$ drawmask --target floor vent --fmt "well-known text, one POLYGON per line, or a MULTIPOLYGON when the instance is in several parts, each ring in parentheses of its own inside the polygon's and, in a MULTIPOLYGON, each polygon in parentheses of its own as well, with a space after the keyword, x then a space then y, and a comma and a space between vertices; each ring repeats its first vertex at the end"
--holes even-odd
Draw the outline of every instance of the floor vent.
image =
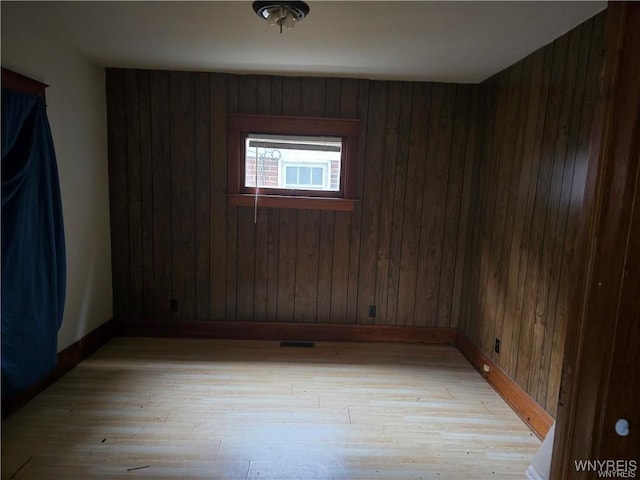
POLYGON ((315 342, 303 341, 283 341, 281 342, 280 343, 280 347, 290 347, 307 348, 311 348, 315 347, 315 342))

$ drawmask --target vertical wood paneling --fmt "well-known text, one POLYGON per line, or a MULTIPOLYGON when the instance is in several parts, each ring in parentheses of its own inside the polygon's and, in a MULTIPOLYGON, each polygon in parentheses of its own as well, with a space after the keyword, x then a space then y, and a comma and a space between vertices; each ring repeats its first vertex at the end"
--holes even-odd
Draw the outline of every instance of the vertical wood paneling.
POLYGON ((150 76, 151 120, 151 148, 153 164, 152 172, 153 228, 154 297, 155 318, 164 319, 171 318, 170 301, 172 297, 172 272, 173 264, 171 252, 172 227, 171 168, 171 150, 169 90, 169 76, 167 72, 151 71, 150 76))
MULTIPOLYGON (((226 264, 227 268, 226 291, 226 320, 237 320, 237 314, 238 293, 237 284, 238 238, 238 207, 226 207, 227 214, 226 233, 226 264)), ((238 87, 238 75, 229 75, 227 78, 227 113, 238 113, 239 92, 238 87)), ((223 156, 226 160, 226 151, 223 156)), ((226 120, 225 122, 225 131, 226 129, 226 120)))
POLYGON ((130 314, 130 277, 129 242, 128 197, 127 186, 127 166, 126 143, 127 139, 126 122, 127 109, 125 99, 125 70, 108 69, 106 76, 106 85, 109 92, 107 99, 108 143, 109 169, 109 195, 110 207, 113 302, 114 318, 123 318, 130 314))
POLYGON ((449 168, 447 181, 446 206, 444 217, 443 234, 441 238, 441 245, 442 259, 440 265, 440 274, 438 284, 437 310, 434 317, 438 326, 447 327, 457 325, 452 318, 452 307, 456 269, 458 239, 459 235, 465 236, 460 227, 460 216, 464 183, 464 171, 470 113, 471 87, 457 85, 455 95, 455 103, 453 115, 453 130, 449 156, 448 160, 449 168), (454 241, 446 241, 450 238, 454 241))
POLYGON ((557 402, 560 386, 562 358, 559 354, 563 350, 566 328, 566 323, 559 322, 562 300, 568 296, 568 289, 563 291, 559 284, 563 269, 571 254, 565 243, 567 233, 570 229, 571 218, 569 209, 574 176, 576 155, 582 113, 593 22, 589 21, 571 32, 572 43, 578 42, 577 46, 569 49, 577 49, 579 54, 569 60, 576 63, 569 69, 569 74, 574 76, 573 87, 572 91, 566 95, 567 101, 571 101, 571 107, 565 105, 564 122, 565 141, 561 152, 564 165, 562 173, 562 183, 556 195, 558 216, 553 243, 552 265, 550 275, 549 298, 547 302, 547 315, 553 319, 553 327, 550 321, 545 338, 543 360, 540 373, 549 379, 539 390, 538 396, 549 404, 557 402))
MULTIPOLYGON (((347 310, 346 321, 349 323, 357 323, 364 312, 358 312, 358 296, 360 269, 360 246, 363 204, 360 202, 356 206, 355 210, 351 214, 351 224, 348 281, 347 290, 347 310)), ((363 185, 366 155, 367 135, 367 122, 361 120, 361 127, 357 162, 356 185, 356 198, 363 199, 363 185)), ((367 80, 358 80, 358 98, 357 117, 363 120, 368 117, 370 82, 367 80)))
POLYGON ((307 322, 314 321, 316 313, 317 301, 317 291, 319 239, 319 229, 320 211, 314 211, 298 210, 297 215, 297 225, 296 248, 294 299, 294 317, 295 321, 307 322))
POLYGON ((533 112, 537 112, 537 105, 530 102, 532 78, 536 75, 533 69, 533 56, 529 56, 523 61, 522 70, 522 81, 519 93, 518 117, 514 119, 517 127, 513 152, 513 172, 510 185, 508 200, 509 204, 508 219, 509 224, 506 228, 505 249, 504 260, 508 280, 500 292, 496 316, 499 323, 497 330, 506 346, 502 354, 504 368, 510 376, 515 374, 515 361, 517 357, 518 332, 514 320, 513 312, 518 282, 519 263, 521 258, 522 231, 524 227, 524 216, 523 208, 525 197, 519 193, 526 191, 530 180, 531 166, 526 164, 523 149, 529 116, 533 112))
POLYGON ((210 147, 211 124, 210 117, 210 92, 209 75, 205 73, 199 73, 195 75, 194 96, 195 118, 195 157, 194 180, 195 208, 195 316, 196 320, 208 320, 210 315, 210 287, 211 275, 210 268, 211 220, 210 211, 210 170, 211 166, 210 147))
POLYGON ((172 285, 173 297, 177 302, 178 307, 173 317, 183 319, 190 319, 195 317, 195 270, 195 241, 196 237, 195 222, 195 126, 194 75, 175 72, 170 72, 169 77, 171 137, 171 193, 172 285))
POLYGON ((210 285, 211 289, 210 300, 211 305, 210 315, 211 319, 217 320, 230 317, 227 313, 227 208, 226 204, 227 166, 227 133, 226 126, 227 104, 227 76, 219 74, 213 74, 210 78, 210 93, 209 100, 211 120, 210 145, 211 158, 210 175, 211 224, 210 285))
POLYGON ((530 178, 527 200, 527 204, 524 210, 526 231, 524 232, 522 252, 526 262, 519 278, 517 303, 518 315, 514 318, 521 318, 520 325, 520 333, 517 350, 516 371, 515 377, 519 384, 526 388, 529 378, 529 361, 532 354, 535 318, 529 305, 533 284, 531 271, 536 271, 537 265, 534 251, 536 247, 533 235, 535 225, 534 221, 535 205, 540 202, 537 197, 537 186, 541 165, 541 148, 547 111, 551 69, 552 51, 553 44, 544 49, 544 61, 542 69, 541 93, 538 102, 539 107, 536 126, 532 133, 532 147, 524 151, 531 152, 529 161, 533 163, 533 171, 530 178))
POLYGON ((479 284, 487 287, 480 290, 478 300, 481 312, 492 312, 483 318, 483 322, 479 326, 479 337, 483 344, 490 344, 494 335, 495 316, 489 306, 497 288, 497 279, 492 274, 495 262, 492 256, 496 247, 494 233, 495 226, 497 222, 496 213, 496 199, 504 181, 496 183, 495 178, 505 169, 501 169, 498 161, 500 140, 504 138, 501 133, 505 126, 506 107, 508 96, 500 92, 508 92, 508 72, 505 71, 497 75, 493 84, 497 97, 493 130, 489 131, 483 145, 483 151, 488 153, 488 157, 482 159, 484 168, 485 162, 489 169, 481 184, 481 188, 486 185, 491 185, 482 203, 483 207, 480 238, 482 247, 480 259, 479 284))
POLYGON ((403 237, 404 208, 409 150, 409 146, 411 135, 411 124, 413 104, 413 83, 403 82, 401 94, 398 143, 395 172, 394 195, 392 202, 392 213, 390 253, 386 315, 387 324, 398 324, 398 310, 401 264, 402 241, 403 237))
POLYGON ((603 36, 603 14, 583 24, 583 28, 574 104, 574 112, 571 116, 572 121, 567 158, 571 178, 568 196, 564 195, 567 191, 563 189, 563 196, 567 199, 562 202, 567 220, 560 258, 561 263, 558 284, 558 298, 555 311, 556 322, 561 328, 554 328, 552 334, 551 356, 549 367, 549 377, 546 404, 555 404, 558 400, 567 329, 562 327, 568 325, 568 314, 569 302, 563 300, 568 297, 576 275, 573 246, 570 240, 576 237, 586 179, 587 156, 591 139, 591 123, 598 94, 604 46, 603 36))
POLYGON ((332 273, 334 245, 335 212, 329 211, 321 211, 320 216, 319 249, 318 258, 318 284, 317 291, 316 322, 327 323, 331 322, 331 305, 332 273))
POLYGON ((471 236, 466 242, 463 289, 468 293, 461 296, 461 328, 473 341, 551 414, 555 415, 560 382, 573 258, 573 247, 585 180, 584 171, 594 104, 598 95, 599 76, 602 66, 601 14, 480 85, 479 135, 472 183, 476 188, 472 195, 469 223, 471 236), (500 353, 494 353, 494 339, 501 338, 500 353))
POLYGON ((518 248, 519 255, 518 263, 513 265, 517 279, 515 294, 508 294, 506 311, 507 319, 513 324, 512 345, 505 345, 515 358, 511 360, 513 376, 525 385, 527 381, 522 377, 528 374, 526 361, 518 362, 520 358, 528 359, 531 353, 533 325, 530 316, 523 316, 525 295, 530 294, 527 279, 530 255, 529 242, 532 225, 533 210, 536 199, 536 185, 540 163, 539 159, 542 134, 545 118, 549 83, 551 48, 537 51, 533 56, 533 69, 523 154, 520 191, 522 192, 519 197, 516 226, 521 222, 521 227, 516 230, 519 239, 518 248))
POLYGON ((396 178, 400 114, 402 95, 402 82, 390 82, 387 98, 383 156, 382 161, 379 198, 379 224, 376 266, 376 281, 375 302, 377 306, 377 316, 374 323, 382 325, 393 322, 394 316, 389 320, 388 311, 389 271, 390 265, 394 199, 396 178))
MULTIPOLYGON (((239 208, 237 214, 238 255, 237 260, 237 317, 239 321, 250 321, 254 319, 255 308, 256 270, 256 261, 258 254, 255 249, 256 241, 256 225, 254 221, 254 208, 239 208)), ((257 111, 258 103, 258 79, 255 75, 239 76, 238 87, 238 113, 253 113, 257 111)))
POLYGON ((373 323, 374 319, 368 316, 368 306, 376 303, 376 270, 378 254, 378 242, 381 193, 383 177, 383 161, 385 137, 388 88, 388 82, 375 81, 371 83, 368 110, 365 156, 363 193, 361 197, 361 210, 362 216, 360 236, 357 312, 358 323, 373 323))
MULTIPOLYGON (((484 83, 481 87, 478 122, 478 157, 474 163, 473 176, 474 191, 471 203, 474 208, 471 224, 472 232, 470 245, 482 246, 486 228, 484 220, 486 215, 488 195, 485 194, 487 179, 494 173, 487 160, 490 156, 492 133, 496 122, 497 96, 497 77, 493 77, 484 83)), ((477 309, 466 313, 468 335, 476 344, 480 344, 483 322, 476 317, 483 313, 481 308, 482 292, 479 288, 466 288, 469 309, 477 309)), ((482 273, 482 248, 469 249, 469 270, 467 275, 469 284, 474 286, 479 284, 482 273)))
MULTIPOLYGON (((329 78, 307 78, 113 70, 123 83, 110 82, 110 105, 120 100, 123 122, 110 124, 113 182, 115 203, 126 201, 126 208, 117 210, 127 226, 114 242, 126 240, 126 255, 118 252, 115 267, 128 278, 117 282, 116 290, 126 285, 133 302, 122 308, 123 314, 162 318, 353 323, 377 323, 383 325, 458 325, 451 317, 455 272, 460 269, 456 254, 458 231, 466 227, 467 216, 460 216, 466 138, 469 125, 469 86, 329 78), (255 225, 253 209, 226 206, 226 115, 234 112, 354 118, 361 118, 361 139, 357 163, 357 190, 359 201, 354 212, 259 209, 255 225), (377 319, 368 318, 368 305, 377 305, 377 319), (178 300, 178 312, 169 312, 170 299, 178 300), (432 96, 436 109, 430 111, 432 96)), ((123 302, 126 294, 119 292, 116 301, 123 302)))
POLYGON ((554 48, 549 93, 547 104, 547 117, 544 125, 538 180, 536 188, 536 202, 533 213, 533 228, 530 241, 530 250, 533 254, 531 260, 534 268, 528 268, 528 283, 535 295, 530 295, 525 298, 524 314, 533 317, 533 344, 531 348, 531 356, 527 368, 529 379, 527 389, 535 398, 539 379, 535 367, 540 361, 545 333, 545 327, 547 320, 539 306, 537 296, 546 295, 544 282, 545 270, 544 259, 546 243, 545 233, 547 216, 550 212, 549 199, 553 179, 555 146, 558 139, 560 118, 567 51, 568 38, 566 34, 553 44, 554 48))
POLYGON ((538 363, 532 365, 532 372, 538 379, 535 389, 535 397, 538 402, 546 402, 547 386, 549 382, 549 366, 554 327, 557 295, 557 284, 554 280, 560 267, 560 257, 565 239, 566 218, 563 214, 562 198, 570 195, 570 181, 571 172, 567 171, 566 161, 568 156, 569 126, 572 118, 580 114, 573 110, 574 95, 576 90, 576 78, 582 30, 581 26, 572 30, 568 36, 568 51, 576 53, 567 56, 563 84, 562 102, 560 108, 558 132, 553 153, 553 162, 551 184, 548 200, 548 211, 545 224, 544 254, 542 258, 543 271, 536 302, 536 315, 546 320, 544 324, 545 331, 538 363))
MULTIPOLYGON (((603 15, 599 15, 585 24, 581 52, 585 51, 587 70, 584 79, 584 91, 580 105, 580 113, 577 142, 575 146, 569 146, 569 152, 574 158, 574 168, 572 174, 572 181, 569 204, 568 220, 564 246, 565 250, 562 260, 561 277, 559 283, 559 300, 556 312, 557 317, 556 322, 558 326, 553 333, 553 343, 550 370, 550 375, 560 370, 563 364, 565 339, 569 317, 569 303, 561 300, 567 298, 577 275, 574 261, 575 253, 570 240, 576 237, 586 181, 586 172, 592 128, 591 122, 594 114, 599 88, 599 80, 601 73, 601 64, 604 53, 603 26, 603 15)), ((547 402, 556 402, 559 394, 560 384, 559 380, 550 384, 547 395, 547 402)))
POLYGON ((140 149, 141 144, 140 137, 140 106, 137 75, 135 71, 126 71, 125 76, 125 98, 127 110, 126 121, 127 140, 126 147, 127 186, 129 233, 130 291, 131 304, 130 309, 131 314, 135 316, 141 316, 143 303, 143 268, 142 225, 142 189, 140 149))
MULTIPOLYGON (((496 332, 501 331, 503 316, 506 284, 503 280, 508 263, 504 257, 508 257, 511 245, 508 241, 510 228, 513 222, 513 216, 510 209, 513 204, 509 197, 514 179, 514 172, 518 167, 516 151, 518 119, 520 114, 523 70, 524 62, 521 62, 505 72, 505 80, 507 84, 505 113, 502 118, 504 124, 499 127, 500 139, 497 143, 498 185, 494 215, 496 220, 492 233, 492 244, 490 276, 493 286, 487 297, 487 310, 495 312, 493 316, 493 328, 487 329, 491 339, 496 336, 496 332)), ((493 360, 497 354, 493 352, 493 360)))
POLYGON ((397 325, 411 325, 414 321, 416 298, 416 287, 418 268, 420 231, 423 205, 422 198, 424 184, 426 155, 429 135, 428 134, 432 84, 416 84, 413 89, 412 112, 406 183, 400 257, 400 272, 398 292, 397 325))
POLYGON ((473 85, 471 90, 464 156, 464 168, 458 234, 456 240, 456 252, 455 273, 452 297, 450 325, 465 330, 467 325, 468 317, 460 315, 465 274, 469 272, 469 260, 466 254, 466 245, 470 241, 472 229, 470 218, 472 193, 476 190, 472 181, 474 169, 476 167, 477 157, 478 102, 480 89, 479 85, 473 85))
MULTIPOLYGON (((418 325, 452 325, 450 315, 455 257, 449 245, 457 245, 457 231, 467 221, 459 216, 466 131, 469 117, 469 96, 457 101, 457 86, 403 82, 372 82, 364 80, 151 72, 125 70, 131 86, 122 85, 125 98, 131 97, 132 108, 123 107, 131 127, 120 143, 127 146, 124 171, 136 187, 127 182, 127 214, 144 221, 127 220, 127 230, 138 229, 128 236, 130 259, 120 265, 129 269, 129 284, 134 279, 154 296, 154 315, 166 318, 170 299, 178 300, 176 318, 265 320, 418 325), (254 226, 252 209, 226 206, 226 114, 235 112, 358 118, 362 119, 362 136, 358 159, 358 190, 360 201, 354 212, 330 212, 260 209, 254 226), (416 303, 422 300, 425 286, 432 292, 428 303, 431 314, 415 317, 416 303), (144 246, 145 229, 153 229, 151 249, 144 246), (377 319, 368 318, 368 305, 378 306, 377 319), (144 255, 152 255, 151 269, 144 266, 144 255), (437 306, 442 298, 442 319, 438 319, 437 306), (144 211, 153 213, 145 227, 144 211), (438 106, 430 112, 432 96, 438 106)), ((128 314, 137 313, 144 300, 137 299, 128 314)))
POLYGON ((434 84, 429 119, 429 140, 426 157, 423 189, 421 210, 417 280, 416 285, 415 319, 413 324, 428 325, 437 324, 437 311, 446 206, 449 174, 451 162, 450 158, 453 129, 453 118, 456 88, 454 84, 434 84))
POLYGON ((154 253, 153 230, 153 166, 151 132, 151 108, 150 85, 150 71, 141 71, 138 76, 140 125, 141 190, 142 206, 142 251, 143 255, 142 264, 143 297, 142 306, 142 318, 154 318, 154 253))

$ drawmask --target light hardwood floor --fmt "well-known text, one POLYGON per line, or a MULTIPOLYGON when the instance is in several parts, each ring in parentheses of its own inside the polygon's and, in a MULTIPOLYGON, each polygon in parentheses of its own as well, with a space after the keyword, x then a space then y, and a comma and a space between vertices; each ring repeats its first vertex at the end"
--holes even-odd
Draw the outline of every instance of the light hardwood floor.
POLYGON ((386 344, 318 343, 315 348, 284 348, 273 342, 184 339, 116 338, 2 423, 2 478, 27 479, 147 478, 216 479, 440 479, 525 479, 523 472, 541 443, 453 346, 386 344))

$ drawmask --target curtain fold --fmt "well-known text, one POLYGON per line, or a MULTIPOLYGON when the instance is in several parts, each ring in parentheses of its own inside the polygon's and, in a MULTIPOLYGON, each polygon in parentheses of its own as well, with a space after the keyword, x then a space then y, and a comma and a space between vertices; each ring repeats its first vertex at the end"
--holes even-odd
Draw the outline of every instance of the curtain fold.
POLYGON ((57 356, 57 333, 62 322, 66 287, 66 263, 62 209, 58 174, 52 137, 43 99, 36 95, 6 91, 2 89, 2 191, 1 232, 2 260, 1 313, 2 399, 9 398, 33 385, 55 367, 57 356))

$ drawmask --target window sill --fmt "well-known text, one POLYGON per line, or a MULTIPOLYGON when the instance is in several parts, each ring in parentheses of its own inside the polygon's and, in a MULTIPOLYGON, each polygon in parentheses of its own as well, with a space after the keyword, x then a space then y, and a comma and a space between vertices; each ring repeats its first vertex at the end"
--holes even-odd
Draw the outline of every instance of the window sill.
MULTIPOLYGON (((290 196, 258 195, 258 199, 257 204, 259 208, 284 208, 316 210, 353 211, 357 200, 352 199, 316 197, 290 196)), ((255 196, 251 194, 228 194, 228 206, 254 207, 255 203, 255 196)))

